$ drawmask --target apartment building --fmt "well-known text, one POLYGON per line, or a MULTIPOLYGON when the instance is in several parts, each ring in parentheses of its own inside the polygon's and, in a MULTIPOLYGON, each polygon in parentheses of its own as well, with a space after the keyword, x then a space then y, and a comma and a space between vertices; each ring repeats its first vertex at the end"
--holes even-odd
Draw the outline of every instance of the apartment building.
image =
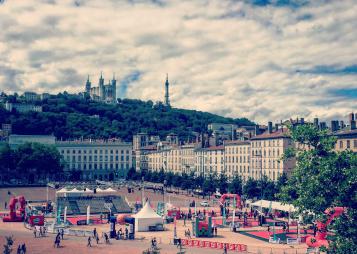
POLYGON ((237 140, 233 141, 225 141, 224 144, 225 163, 226 175, 228 179, 232 179, 237 175, 241 176, 244 181, 248 180, 250 173, 250 141, 242 141, 237 140))
POLYGON ((86 141, 79 140, 75 141, 56 141, 55 145, 65 161, 65 171, 72 171, 76 170, 80 172, 82 180, 114 180, 120 178, 125 177, 130 168, 133 166, 132 144, 116 140, 110 141, 90 140, 86 141))
POLYGON ((250 170, 250 176, 254 179, 259 180, 264 174, 271 180, 275 181, 284 173, 290 175, 292 170, 295 166, 295 159, 290 159, 285 161, 281 160, 284 153, 288 148, 294 147, 294 143, 290 137, 287 128, 281 128, 273 131, 271 121, 268 126, 268 131, 260 135, 251 138, 250 170))

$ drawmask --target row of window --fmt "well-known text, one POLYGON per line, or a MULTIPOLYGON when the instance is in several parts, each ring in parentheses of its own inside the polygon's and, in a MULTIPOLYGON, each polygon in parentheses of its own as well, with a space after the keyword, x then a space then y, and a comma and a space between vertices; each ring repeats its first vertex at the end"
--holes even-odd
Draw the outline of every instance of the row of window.
POLYGON ((228 153, 234 153, 232 154, 236 153, 234 154, 241 153, 249 153, 250 149, 250 147, 246 147, 244 146, 242 147, 226 147, 227 154, 228 153))
POLYGON ((257 160, 253 160, 251 164, 252 164, 252 168, 261 168, 259 167, 268 168, 280 168, 280 160, 272 160, 268 159, 270 160, 261 160, 263 161, 257 160))
POLYGON ((112 150, 104 149, 106 150, 100 149, 101 150, 93 149, 83 149, 85 150, 76 149, 70 150, 72 149, 62 149, 60 150, 61 154, 70 154, 72 150, 72 154, 87 154, 87 150, 89 155, 90 154, 94 153, 95 154, 115 154, 125 154, 123 153, 129 154, 131 150, 112 150))
POLYGON ((87 170, 106 170, 110 169, 111 170, 115 169, 117 170, 121 169, 122 170, 127 169, 127 171, 130 167, 131 166, 127 163, 128 164, 120 164, 120 166, 117 162, 117 164, 73 164, 69 163, 71 164, 67 164, 67 169, 87 170))
MULTIPOLYGON (((254 147, 268 147, 279 146, 283 145, 283 139, 278 139, 274 140, 275 139, 271 140, 255 141, 251 142, 251 146, 254 147)), ((292 140, 290 139, 288 139, 288 144, 290 145, 292 144, 292 140)))
POLYGON ((255 156, 265 156, 263 157, 270 156, 280 156, 280 150, 279 148, 277 149, 268 149, 260 150, 261 149, 254 150, 253 148, 252 152, 252 155, 255 156))
POLYGON ((77 157, 73 155, 72 158, 70 156, 66 156, 66 160, 69 162, 77 162, 75 161, 82 162, 80 161, 86 162, 90 162, 95 161, 93 162, 100 161, 119 161, 119 159, 122 161, 130 161, 130 158, 128 154, 126 157, 123 155, 122 154, 119 158, 119 155, 114 156, 112 155, 110 156, 106 155, 103 157, 102 155, 98 156, 96 155, 92 157, 91 155, 87 157, 86 155, 82 156, 77 156, 77 157))
POLYGON ((342 140, 339 141, 339 148, 342 149, 347 148, 345 149, 357 148, 357 139, 354 140, 346 140, 345 141, 345 142, 342 140), (353 148, 352 145, 352 141, 353 141, 353 148), (344 143, 346 144, 344 147, 344 143))
POLYGON ((239 156, 233 157, 234 156, 230 157, 227 157, 226 162, 229 163, 244 163, 249 162, 250 158, 250 156, 241 156, 237 157, 239 156))

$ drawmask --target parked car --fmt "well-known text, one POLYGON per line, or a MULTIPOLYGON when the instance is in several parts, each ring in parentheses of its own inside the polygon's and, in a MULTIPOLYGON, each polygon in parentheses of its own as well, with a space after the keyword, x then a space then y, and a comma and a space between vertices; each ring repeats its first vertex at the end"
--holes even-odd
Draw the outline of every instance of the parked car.
POLYGON ((203 201, 199 203, 201 204, 200 205, 204 207, 209 207, 209 205, 208 201, 203 201))

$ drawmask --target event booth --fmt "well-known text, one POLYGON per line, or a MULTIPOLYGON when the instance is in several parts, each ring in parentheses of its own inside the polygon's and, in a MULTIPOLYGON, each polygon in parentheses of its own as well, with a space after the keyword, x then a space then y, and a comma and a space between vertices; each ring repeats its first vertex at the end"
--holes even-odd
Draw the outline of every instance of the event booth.
POLYGON ((163 221, 162 217, 157 214, 151 207, 149 203, 150 202, 146 202, 145 206, 136 214, 132 216, 135 220, 135 231, 140 232, 150 231, 163 230, 163 221))

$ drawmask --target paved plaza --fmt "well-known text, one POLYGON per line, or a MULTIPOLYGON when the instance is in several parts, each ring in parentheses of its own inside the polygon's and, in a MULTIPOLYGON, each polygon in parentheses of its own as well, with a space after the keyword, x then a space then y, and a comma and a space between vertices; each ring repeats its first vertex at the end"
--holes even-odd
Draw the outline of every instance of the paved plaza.
MULTIPOLYGON (((4 223, 0 221, 0 245, 4 245, 5 236, 13 235, 15 239, 14 248, 15 253, 18 244, 26 243, 28 253, 141 253, 150 247, 151 239, 156 236, 160 249, 160 253, 178 253, 178 248, 172 244, 174 233, 174 227, 173 223, 165 225, 166 230, 157 232, 137 232, 136 235, 137 240, 117 240, 111 239, 109 244, 105 244, 103 239, 98 246, 93 239, 92 244, 93 247, 87 247, 87 237, 65 236, 63 241, 61 241, 61 248, 54 248, 53 243, 55 238, 55 234, 49 234, 45 237, 35 239, 31 230, 25 228, 23 223, 4 223)), ((248 253, 252 253, 301 254, 306 253, 306 244, 297 245, 275 244, 271 244, 239 233, 233 232, 228 228, 218 228, 218 236, 211 238, 199 238, 199 240, 205 240, 226 243, 231 243, 244 244, 248 246, 248 253)), ((34 188, 0 189, 1 209, 5 200, 8 200, 8 190, 17 195, 24 195, 31 199, 46 199, 46 188, 38 187, 34 188)), ((168 194, 172 196, 165 195, 165 201, 169 199, 172 204, 177 205, 187 203, 192 200, 192 196, 168 194)), ((99 225, 73 226, 72 229, 91 230, 96 228, 99 234, 109 231, 109 224, 97 224, 99 225)), ((207 254, 214 253, 223 253, 223 250, 193 247, 186 246, 185 249, 186 253, 203 253, 207 254)), ((184 231, 188 229, 193 230, 190 221, 186 221, 185 227, 183 220, 178 220, 176 228, 177 236, 181 238, 185 238, 184 231)), ((141 198, 141 193, 137 190, 129 194, 124 188, 118 191, 132 202, 141 198)), ((162 200, 162 195, 157 193, 149 192, 145 192, 145 197, 147 197, 154 203, 162 200)), ((54 200, 55 193, 53 189, 49 189, 49 199, 54 200)), ((116 230, 120 229, 120 225, 116 224, 116 230)), ((196 207, 203 212, 203 207, 196 207)), ((218 211, 218 207, 214 207, 214 211, 218 211)), ((230 250, 228 253, 237 253, 230 250)), ((201 199, 194 198, 197 202, 201 199)), ((183 210, 189 209, 184 206, 183 210)))

